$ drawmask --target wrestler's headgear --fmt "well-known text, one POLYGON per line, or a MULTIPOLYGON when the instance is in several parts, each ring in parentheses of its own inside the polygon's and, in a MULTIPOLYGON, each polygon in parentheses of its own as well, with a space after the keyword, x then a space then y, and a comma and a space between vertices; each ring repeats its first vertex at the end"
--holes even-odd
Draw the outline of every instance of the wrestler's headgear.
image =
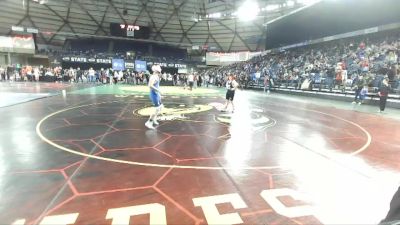
POLYGON ((152 68, 153 73, 156 72, 161 73, 162 70, 160 65, 153 65, 152 68))

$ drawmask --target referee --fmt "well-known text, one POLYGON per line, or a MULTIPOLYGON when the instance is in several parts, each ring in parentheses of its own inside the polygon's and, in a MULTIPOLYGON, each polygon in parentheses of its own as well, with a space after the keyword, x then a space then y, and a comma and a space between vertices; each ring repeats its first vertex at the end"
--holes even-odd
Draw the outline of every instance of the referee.
POLYGON ((224 109, 221 111, 226 112, 230 103, 232 106, 232 114, 234 111, 234 106, 233 102, 235 94, 235 90, 237 89, 238 85, 238 84, 235 79, 233 75, 231 74, 230 74, 226 83, 226 90, 227 88, 226 97, 226 103, 224 109))

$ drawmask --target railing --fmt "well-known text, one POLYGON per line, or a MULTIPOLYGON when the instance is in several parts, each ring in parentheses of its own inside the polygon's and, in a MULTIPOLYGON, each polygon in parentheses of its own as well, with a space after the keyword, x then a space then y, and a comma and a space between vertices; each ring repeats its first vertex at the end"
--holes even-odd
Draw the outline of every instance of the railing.
MULTIPOLYGON (((338 84, 333 78, 323 77, 316 81, 316 80, 311 79, 307 81, 311 81, 308 86, 304 84, 305 80, 276 79, 273 80, 273 83, 270 89, 268 85, 265 89, 277 90, 275 89, 293 90, 313 92, 318 92, 338 94, 345 95, 354 95, 355 91, 352 82, 348 82, 344 84, 338 84)), ((377 94, 382 81, 385 78, 382 76, 377 76, 368 86, 368 92, 367 96, 372 98, 377 97, 377 94)), ((390 91, 389 98, 395 98, 400 99, 400 80, 394 80, 389 82, 390 91)), ((248 81, 247 85, 243 85, 249 88, 264 89, 264 81, 262 78, 260 79, 248 81)))

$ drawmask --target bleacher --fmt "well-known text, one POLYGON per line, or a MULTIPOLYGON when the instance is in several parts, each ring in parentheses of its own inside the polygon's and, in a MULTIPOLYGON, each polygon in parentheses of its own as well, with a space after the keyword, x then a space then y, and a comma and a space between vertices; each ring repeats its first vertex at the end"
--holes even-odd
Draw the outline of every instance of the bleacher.
POLYGON ((224 78, 229 74, 235 74, 242 87, 260 89, 264 89, 264 78, 267 77, 273 81, 272 90, 290 93, 319 95, 323 97, 330 96, 354 97, 355 94, 353 82, 360 74, 368 87, 368 98, 372 101, 378 98, 376 94, 384 78, 388 79, 390 87, 389 101, 397 102, 399 98, 400 88, 399 53, 400 45, 400 32, 396 31, 387 33, 380 33, 370 36, 356 37, 314 45, 278 51, 274 51, 270 53, 255 57, 248 61, 244 62, 239 62, 228 66, 218 67, 207 70, 202 73, 207 76, 224 78), (341 78, 337 78, 339 73, 341 78))

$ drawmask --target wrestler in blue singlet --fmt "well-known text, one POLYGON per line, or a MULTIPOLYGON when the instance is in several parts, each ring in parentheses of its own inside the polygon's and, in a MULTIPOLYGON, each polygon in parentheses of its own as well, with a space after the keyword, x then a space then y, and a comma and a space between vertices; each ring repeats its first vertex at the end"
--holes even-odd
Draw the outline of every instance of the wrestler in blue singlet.
MULTIPOLYGON (((161 102, 160 94, 158 92, 151 88, 150 91, 150 98, 155 107, 159 107, 162 103, 161 102)), ((155 86, 158 90, 159 88, 159 80, 158 78, 155 82, 154 80, 154 88, 155 86)))

